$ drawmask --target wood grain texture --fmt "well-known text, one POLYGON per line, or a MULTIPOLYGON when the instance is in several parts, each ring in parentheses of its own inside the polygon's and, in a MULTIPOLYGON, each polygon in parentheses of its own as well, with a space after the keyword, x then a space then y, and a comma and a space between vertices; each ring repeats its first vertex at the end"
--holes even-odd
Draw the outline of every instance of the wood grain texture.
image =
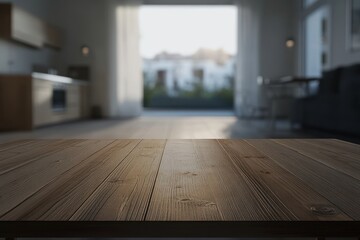
POLYGON ((348 142, 345 142, 341 140, 333 139, 295 139, 302 142, 306 142, 312 145, 312 148, 317 148, 319 147, 326 150, 339 155, 342 157, 360 158, 360 149, 359 145, 348 142))
POLYGON ((82 204, 120 163, 131 151, 138 144, 139 140, 119 140, 114 142, 110 141, 101 141, 94 144, 86 144, 83 151, 84 157, 78 157, 78 164, 74 165, 61 175, 35 193, 31 197, 0 219, 5 220, 48 220, 53 221, 68 220, 82 204), (92 154, 86 154, 90 152, 92 154))
MULTIPOLYGON (((104 141, 90 140, 88 141, 83 141, 63 149, 59 152, 57 152, 49 156, 45 156, 37 160, 23 166, 7 172, 4 174, 0 175, 0 216, 9 211, 41 189, 46 185, 58 177, 63 178, 62 174, 75 166, 113 141, 104 141)), ((39 149, 33 149, 36 151, 39 149)))
POLYGON ((277 143, 271 140, 246 140, 246 141, 276 162, 285 169, 299 178, 317 192, 326 198, 334 204, 340 209, 355 220, 360 220, 360 200, 360 181, 348 175, 327 166, 309 157, 303 155, 283 145, 277 143))
POLYGON ((254 188, 267 195, 273 203, 272 206, 278 206, 288 211, 292 214, 293 220, 318 221, 336 221, 353 220, 328 200, 316 192, 302 181, 276 163, 271 159, 243 140, 218 140, 240 171, 245 175, 247 180, 254 188), (328 212, 321 212, 321 209, 326 210, 327 208, 328 212))
MULTIPOLYGON (((159 174, 146 220, 250 220, 290 220, 296 218, 276 197, 272 197, 269 192, 265 192, 257 185, 248 179, 241 169, 236 168, 216 140, 199 140, 195 141, 187 140, 168 140, 159 174)), ((338 219, 350 219, 345 217, 338 219)))
POLYGON ((276 142, 281 144, 305 156, 309 157, 318 161, 329 167, 353 177, 360 180, 360 154, 357 156, 356 151, 352 151, 348 145, 347 150, 338 148, 338 143, 334 143, 334 141, 324 140, 318 141, 320 140, 276 140, 276 142))
POLYGON ((166 140, 143 140, 114 170, 93 193, 71 218, 71 220, 81 220, 90 221, 94 220, 109 221, 126 220, 135 221, 144 220, 158 171, 165 145, 166 140))
POLYGON ((272 220, 276 221, 281 220, 291 220, 291 216, 289 212, 281 206, 277 205, 266 193, 255 187, 247 180, 245 175, 235 166, 227 154, 216 140, 200 140, 192 142, 195 146, 198 156, 201 161, 203 167, 210 170, 210 174, 206 176, 205 181, 209 183, 209 188, 216 198, 216 203, 225 221, 236 220, 265 221, 272 220))
POLYGON ((24 145, 33 143, 37 140, 32 140, 27 139, 23 140, 17 140, 6 142, 0 144, 0 152, 2 153, 6 153, 6 151, 11 151, 11 150, 24 145))
POLYGON ((356 231, 360 218, 360 182, 356 177, 358 146, 335 140, 282 140, 50 140, 26 140, 0 144, 0 237, 19 236, 70 236, 63 233, 71 232, 72 236, 83 237, 99 236, 120 237, 152 236, 156 237, 175 236, 221 237, 218 232, 230 237, 279 236, 335 236, 360 236, 360 231, 356 231))
POLYGON ((222 217, 216 206, 214 194, 209 190, 210 184, 206 181, 206 177, 210 174, 209 169, 203 167, 197 155, 195 147, 191 140, 168 140, 165 149, 158 175, 146 218, 146 220, 200 220, 221 220, 222 217))
POLYGON ((0 175, 4 174, 15 169, 35 161, 51 155, 55 153, 63 150, 66 148, 74 145, 81 142, 83 140, 41 140, 30 144, 24 144, 13 149, 9 150, 4 153, 0 155, 0 175))

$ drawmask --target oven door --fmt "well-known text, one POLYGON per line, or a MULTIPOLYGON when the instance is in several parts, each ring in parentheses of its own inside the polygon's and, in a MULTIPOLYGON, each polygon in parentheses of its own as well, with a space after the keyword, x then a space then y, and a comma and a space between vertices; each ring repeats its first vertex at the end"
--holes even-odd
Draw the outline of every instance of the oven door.
POLYGON ((55 111, 65 111, 66 109, 66 88, 63 86, 55 86, 53 87, 52 98, 52 110, 55 111))

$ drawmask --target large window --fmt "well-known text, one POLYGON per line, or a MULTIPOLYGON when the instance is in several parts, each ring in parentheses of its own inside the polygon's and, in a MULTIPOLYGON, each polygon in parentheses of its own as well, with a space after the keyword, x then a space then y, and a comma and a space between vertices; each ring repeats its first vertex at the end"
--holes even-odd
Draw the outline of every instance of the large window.
POLYGON ((319 0, 304 0, 303 3, 303 4, 305 8, 309 7, 314 4, 314 3, 318 1, 319 0))
POLYGON ((310 13, 305 19, 305 75, 308 77, 320 77, 323 70, 328 68, 329 64, 329 26, 329 11, 327 6, 323 6, 310 13))
POLYGON ((144 85, 144 106, 152 108, 233 108, 233 101, 236 50, 237 42, 236 30, 237 14, 236 7, 230 6, 143 6, 140 12, 141 44, 141 51, 143 59, 144 85))

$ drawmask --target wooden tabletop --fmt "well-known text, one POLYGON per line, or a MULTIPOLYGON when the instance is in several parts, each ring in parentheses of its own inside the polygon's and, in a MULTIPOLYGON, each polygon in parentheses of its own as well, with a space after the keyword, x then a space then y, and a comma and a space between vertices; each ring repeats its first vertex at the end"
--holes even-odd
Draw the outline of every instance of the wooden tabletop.
POLYGON ((0 144, 0 237, 36 237, 40 236, 57 237, 122 236, 126 237, 197 236, 227 237, 242 236, 323 236, 360 237, 360 146, 338 140, 299 140, 25 140, 0 144))

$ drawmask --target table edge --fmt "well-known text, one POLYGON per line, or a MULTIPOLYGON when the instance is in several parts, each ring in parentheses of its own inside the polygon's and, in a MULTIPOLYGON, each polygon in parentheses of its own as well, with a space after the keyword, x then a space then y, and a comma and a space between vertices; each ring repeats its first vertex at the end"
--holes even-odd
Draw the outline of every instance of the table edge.
POLYGON ((310 221, 273 221, 269 222, 263 221, 0 221, 0 237, 103 237, 317 237, 321 236, 326 237, 360 237, 360 221, 316 221, 318 222, 310 221))

